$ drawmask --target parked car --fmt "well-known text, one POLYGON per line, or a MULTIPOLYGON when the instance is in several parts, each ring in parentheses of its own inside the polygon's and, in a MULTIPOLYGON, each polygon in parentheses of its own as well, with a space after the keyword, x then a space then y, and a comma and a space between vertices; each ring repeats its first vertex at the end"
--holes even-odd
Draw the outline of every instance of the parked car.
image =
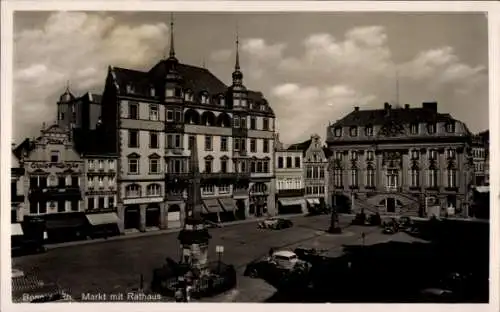
POLYGON ((310 264, 300 259, 294 252, 286 250, 279 250, 274 252, 273 252, 271 256, 267 256, 251 262, 247 266, 244 272, 244 276, 249 276, 254 278, 261 277, 281 275, 288 273, 298 268, 301 269, 305 269, 310 268, 310 264))
POLYGON ((268 229, 279 230, 292 227, 293 226, 293 222, 291 220, 287 219, 273 217, 262 221, 258 224, 258 228, 261 229, 268 229))
POLYGON ((414 223, 412 219, 411 218, 406 216, 403 216, 398 219, 400 220, 397 220, 399 229, 401 230, 405 230, 410 228, 412 227, 414 223))

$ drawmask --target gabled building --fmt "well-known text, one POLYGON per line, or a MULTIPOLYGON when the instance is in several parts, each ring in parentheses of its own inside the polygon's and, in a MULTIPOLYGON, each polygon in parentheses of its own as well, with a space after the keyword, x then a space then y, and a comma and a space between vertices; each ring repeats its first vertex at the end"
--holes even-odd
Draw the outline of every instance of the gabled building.
POLYGON ((471 155, 471 135, 464 123, 454 118, 449 113, 438 113, 437 102, 428 102, 417 108, 412 108, 408 105, 401 107, 393 107, 386 102, 382 109, 362 110, 357 107, 350 113, 328 127, 326 142, 333 155, 330 159, 331 193, 332 203, 341 210, 348 211, 354 208, 355 212, 363 209, 388 214, 394 213, 420 215, 443 214, 469 215, 471 185, 473 181, 473 171, 471 155), (438 211, 430 211, 431 207, 439 207, 438 211))
POLYGON ((324 148, 324 146, 319 135, 313 134, 310 139, 300 143, 290 145, 287 149, 287 151, 301 151, 303 159, 303 174, 305 194, 304 196, 310 210, 316 207, 315 206, 328 205, 328 150, 324 148))
POLYGON ((276 205, 278 214, 307 213, 307 204, 304 198, 304 177, 303 154, 303 150, 295 149, 288 149, 280 142, 278 136, 275 139, 275 158, 276 192, 276 205))
POLYGON ((171 228, 180 227, 185 204, 185 192, 188 182, 190 143, 196 140, 202 180, 202 193, 206 215, 224 215, 242 219, 266 213, 275 214, 274 199, 275 192, 273 144, 275 115, 262 93, 248 90, 244 85, 237 52, 231 87, 227 86, 207 69, 180 63, 175 54, 173 34, 172 24, 169 57, 161 60, 147 72, 115 67, 109 67, 101 102, 102 129, 110 135, 111 142, 115 142, 118 156, 117 169, 117 180, 118 186, 117 203, 118 213, 126 228, 145 230, 148 224, 157 225, 161 228, 171 228))

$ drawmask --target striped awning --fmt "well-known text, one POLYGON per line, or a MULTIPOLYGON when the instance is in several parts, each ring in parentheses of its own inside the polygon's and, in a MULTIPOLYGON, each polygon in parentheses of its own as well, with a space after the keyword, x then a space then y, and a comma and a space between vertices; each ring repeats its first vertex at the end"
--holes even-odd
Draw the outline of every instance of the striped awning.
POLYGON ((300 205, 305 204, 305 200, 302 198, 287 198, 285 199, 279 199, 279 203, 283 206, 289 206, 300 205))
POLYGON ((315 198, 313 199, 307 199, 307 202, 311 205, 316 205, 320 204, 319 199, 315 198))
POLYGON ((120 221, 116 213, 110 212, 108 213, 87 214, 86 216, 90 224, 94 226, 98 225, 111 224, 116 224, 120 221))
POLYGON ((205 211, 207 213, 218 213, 221 211, 221 207, 217 199, 205 199, 207 200, 203 200, 205 211))
POLYGON ((235 210, 235 203, 233 199, 231 198, 220 198, 219 201, 224 211, 229 212, 231 212, 235 210))
POLYGON ((24 235, 24 233, 22 227, 20 223, 12 223, 11 226, 11 236, 20 236, 24 235))

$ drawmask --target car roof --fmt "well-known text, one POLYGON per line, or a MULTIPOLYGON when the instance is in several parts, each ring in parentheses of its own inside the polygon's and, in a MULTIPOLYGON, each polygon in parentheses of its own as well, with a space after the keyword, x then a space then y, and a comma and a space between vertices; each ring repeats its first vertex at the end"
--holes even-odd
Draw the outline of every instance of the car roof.
POLYGON ((279 250, 281 251, 277 251, 273 253, 273 256, 277 256, 288 257, 286 258, 296 256, 296 254, 294 252, 286 250, 279 250))

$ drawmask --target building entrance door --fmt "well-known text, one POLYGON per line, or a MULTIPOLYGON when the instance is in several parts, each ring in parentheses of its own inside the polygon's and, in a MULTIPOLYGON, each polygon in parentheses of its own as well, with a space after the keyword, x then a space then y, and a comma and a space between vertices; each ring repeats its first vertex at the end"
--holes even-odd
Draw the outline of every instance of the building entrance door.
POLYGON ((396 207, 396 203, 394 198, 387 198, 386 201, 386 206, 387 212, 391 213, 395 213, 396 207))

